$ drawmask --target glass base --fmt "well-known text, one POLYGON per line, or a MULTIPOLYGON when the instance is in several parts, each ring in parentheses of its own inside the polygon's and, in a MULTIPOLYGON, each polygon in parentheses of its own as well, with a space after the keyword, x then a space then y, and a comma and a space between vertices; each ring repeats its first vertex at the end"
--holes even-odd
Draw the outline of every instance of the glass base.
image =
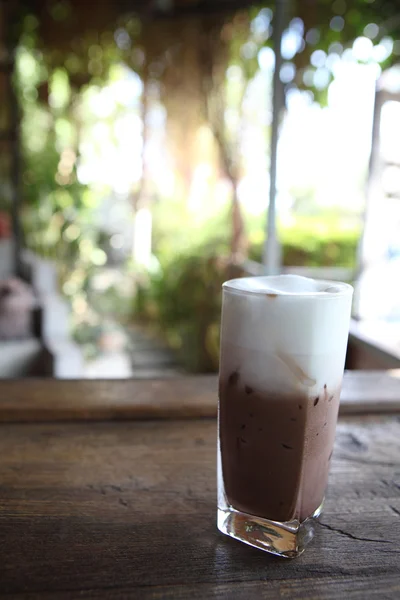
POLYGON ((297 520, 286 522, 273 521, 235 510, 233 507, 229 506, 225 509, 218 508, 217 519, 217 526, 222 533, 251 546, 272 554, 288 558, 294 558, 301 555, 307 544, 314 538, 315 521, 321 514, 323 506, 323 501, 313 514, 301 523, 297 520))

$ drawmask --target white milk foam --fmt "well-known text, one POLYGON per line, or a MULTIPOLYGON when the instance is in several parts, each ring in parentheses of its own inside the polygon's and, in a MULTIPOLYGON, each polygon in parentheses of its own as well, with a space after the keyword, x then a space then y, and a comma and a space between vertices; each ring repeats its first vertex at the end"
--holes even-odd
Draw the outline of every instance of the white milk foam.
POLYGON ((329 281, 316 280, 301 276, 300 275, 283 275, 266 277, 248 277, 232 280, 223 285, 227 288, 225 289, 243 291, 253 293, 273 293, 279 295, 295 294, 296 295, 304 295, 350 293, 352 288, 347 284, 329 281))
POLYGON ((233 280, 224 284, 223 315, 221 330, 222 347, 221 372, 228 374, 239 368, 245 379, 261 390, 288 392, 302 390, 311 393, 322 390, 326 384, 330 389, 340 386, 342 377, 349 326, 352 295, 352 287, 343 283, 315 280, 293 275, 283 275, 271 277, 253 277, 233 280))

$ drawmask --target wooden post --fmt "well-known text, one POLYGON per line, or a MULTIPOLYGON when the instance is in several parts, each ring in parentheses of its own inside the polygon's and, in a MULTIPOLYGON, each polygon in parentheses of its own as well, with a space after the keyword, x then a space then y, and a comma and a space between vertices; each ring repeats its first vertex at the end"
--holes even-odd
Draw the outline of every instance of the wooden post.
POLYGON ((17 38, 15 18, 18 6, 18 2, 12 0, 8 2, 2 2, 3 15, 6 26, 6 36, 7 58, 5 63, 3 63, 2 68, 7 77, 7 97, 9 108, 10 120, 7 135, 10 147, 11 155, 10 181, 11 185, 11 215, 13 239, 13 273, 19 277, 21 274, 21 259, 22 233, 19 216, 20 212, 20 165, 21 165, 19 125, 20 119, 18 103, 14 88, 13 76, 15 71, 15 51, 17 43, 17 38))
POLYGON ((285 21, 286 7, 288 0, 276 0, 273 21, 273 33, 272 38, 275 57, 275 65, 273 79, 272 120, 272 126, 270 148, 270 179, 269 202, 267 220, 267 232, 264 249, 263 260, 268 275, 277 274, 280 269, 280 246, 276 229, 276 187, 277 165, 277 150, 279 130, 279 120, 285 104, 284 97, 284 89, 283 84, 280 79, 280 71, 282 64, 281 44, 285 21))

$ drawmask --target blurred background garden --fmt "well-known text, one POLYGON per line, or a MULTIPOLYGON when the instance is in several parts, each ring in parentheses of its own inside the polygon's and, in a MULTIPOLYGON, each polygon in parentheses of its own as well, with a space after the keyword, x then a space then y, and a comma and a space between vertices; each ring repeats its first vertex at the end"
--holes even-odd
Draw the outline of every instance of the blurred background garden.
POLYGON ((147 375, 162 367, 164 374, 215 371, 218 367, 220 288, 225 279, 246 274, 287 271, 324 278, 343 279, 357 284, 354 317, 396 323, 400 317, 400 66, 400 8, 397 0, 322 0, 262 2, 227 0, 97 0, 2 0, 0 16, 0 260, 11 262, 5 273, 23 278, 24 263, 39 265, 42 305, 53 294, 61 297, 46 334, 49 350, 52 327, 66 319, 63 335, 71 338, 83 356, 81 374, 89 377, 147 375))

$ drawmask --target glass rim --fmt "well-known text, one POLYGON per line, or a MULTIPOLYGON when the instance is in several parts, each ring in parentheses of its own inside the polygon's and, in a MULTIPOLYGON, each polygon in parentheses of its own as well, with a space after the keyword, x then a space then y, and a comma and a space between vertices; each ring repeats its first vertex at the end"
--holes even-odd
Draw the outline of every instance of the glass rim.
POLYGON ((259 296, 269 298, 282 298, 291 299, 309 298, 325 300, 333 300, 337 298, 352 295, 354 291, 353 285, 340 281, 311 278, 328 287, 339 287, 338 291, 332 292, 321 291, 289 292, 282 292, 276 293, 272 291, 264 290, 260 289, 256 290, 247 290, 239 287, 235 287, 235 283, 244 279, 268 279, 275 276, 251 276, 247 277, 235 278, 222 283, 222 288, 223 292, 231 293, 237 295, 259 296))

